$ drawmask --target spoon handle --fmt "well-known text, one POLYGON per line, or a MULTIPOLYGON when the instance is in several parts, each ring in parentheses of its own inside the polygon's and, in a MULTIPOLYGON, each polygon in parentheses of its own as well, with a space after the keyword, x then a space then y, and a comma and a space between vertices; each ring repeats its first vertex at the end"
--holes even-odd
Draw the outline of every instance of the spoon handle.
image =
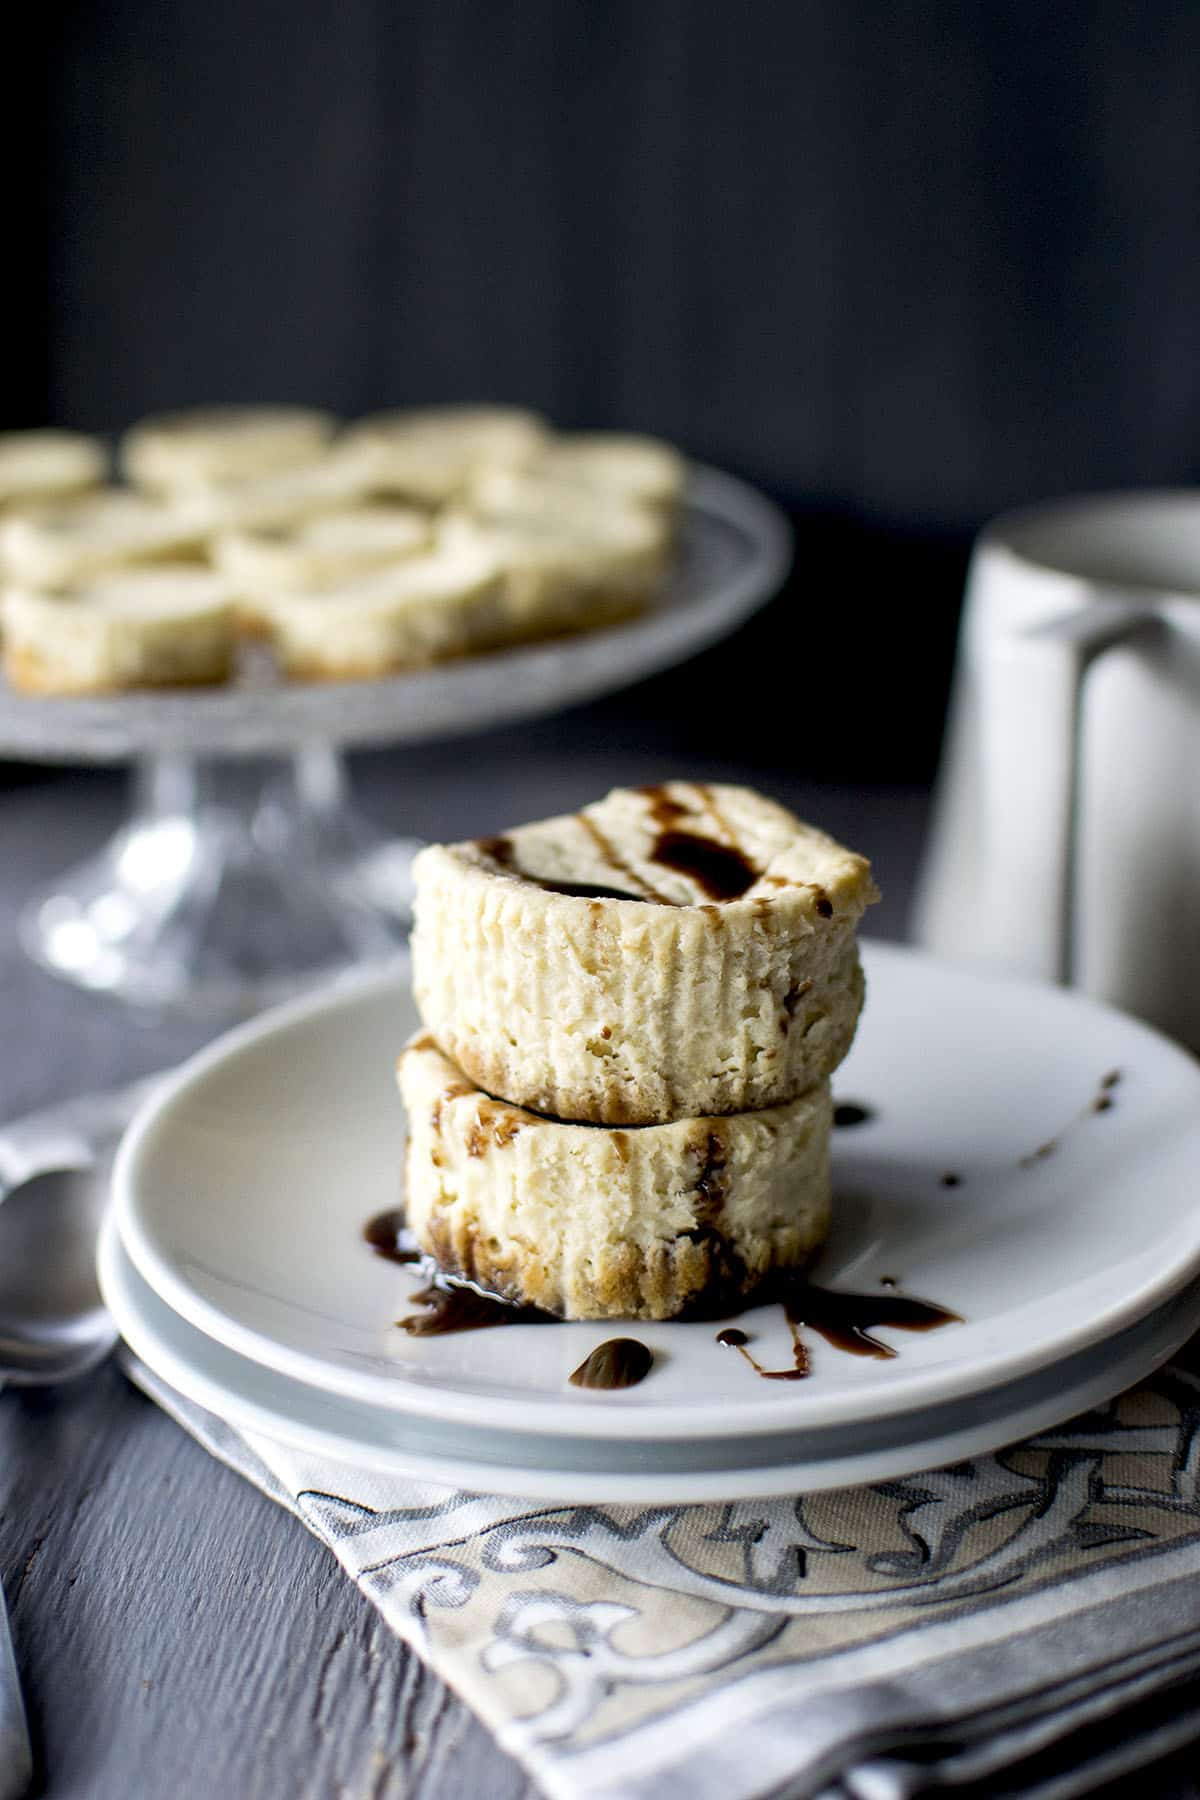
POLYGON ((27 1792, 32 1780, 32 1759, 26 1716, 15 1661, 2 1590, 0 1590, 0 1800, 18 1800, 27 1792))
POLYGON ((163 1078, 153 1075, 116 1089, 68 1100, 0 1128, 0 1201, 7 1189, 50 1167, 85 1167, 114 1145, 138 1109, 163 1078))

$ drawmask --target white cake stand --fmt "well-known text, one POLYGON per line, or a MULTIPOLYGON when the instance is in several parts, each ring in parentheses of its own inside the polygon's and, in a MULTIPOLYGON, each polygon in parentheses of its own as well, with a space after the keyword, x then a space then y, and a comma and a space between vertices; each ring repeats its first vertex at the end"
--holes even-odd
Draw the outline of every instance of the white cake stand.
POLYGON ((792 550, 789 528, 780 510, 746 484, 715 470, 696 466, 689 482, 677 569, 653 609, 626 625, 368 683, 283 684, 262 658, 250 653, 233 684, 217 689, 47 700, 14 693, 0 681, 0 753, 38 762, 134 763, 130 816, 98 855, 61 876, 28 905, 21 922, 22 942, 34 960, 61 977, 155 1011, 180 1010, 217 1016, 250 1010, 346 966, 396 955, 408 926, 413 840, 384 840, 352 808, 342 750, 463 735, 547 714, 605 694, 678 662, 726 635, 779 588, 792 550))

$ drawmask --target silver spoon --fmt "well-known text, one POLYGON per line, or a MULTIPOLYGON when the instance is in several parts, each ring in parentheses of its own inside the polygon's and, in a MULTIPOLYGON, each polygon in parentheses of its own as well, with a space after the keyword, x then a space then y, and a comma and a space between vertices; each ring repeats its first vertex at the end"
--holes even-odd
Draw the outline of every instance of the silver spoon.
POLYGON ((95 1270, 96 1244, 107 1196, 107 1166, 88 1166, 42 1170, 9 1189, 0 1202, 0 1385, 37 1386, 68 1380, 94 1367, 108 1355, 117 1340, 117 1329, 102 1305, 95 1270))
MULTIPOLYGON (((95 1272, 95 1245, 107 1193, 107 1169, 95 1166, 48 1169, 19 1182, 3 1194, 0 1209, 0 1385, 39 1386, 68 1380, 96 1366, 113 1348, 118 1332, 102 1305, 95 1272)), ((26 1720, 4 1605, 0 1592, 0 1800, 18 1800, 32 1781, 32 1760, 26 1720)))

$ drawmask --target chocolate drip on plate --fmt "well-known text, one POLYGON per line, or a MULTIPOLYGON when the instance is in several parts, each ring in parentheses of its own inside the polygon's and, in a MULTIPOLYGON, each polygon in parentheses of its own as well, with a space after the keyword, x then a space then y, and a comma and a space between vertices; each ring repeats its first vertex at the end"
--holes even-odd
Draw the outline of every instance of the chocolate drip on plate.
POLYGON ((875 1116, 875 1110, 867 1104, 849 1101, 839 1103, 834 1107, 833 1122, 835 1127, 844 1128, 852 1128, 871 1122, 875 1116))
POLYGON ((1061 1131, 1021 1158, 1019 1164, 1020 1168, 1030 1168, 1054 1155, 1060 1147, 1063 1138, 1091 1115, 1104 1114, 1112 1110, 1116 1106, 1115 1090, 1123 1078, 1121 1069, 1111 1069, 1100 1078, 1095 1096, 1061 1131))
POLYGON ((795 1280, 781 1297, 785 1312, 794 1331, 804 1328, 818 1332, 831 1346, 850 1354, 886 1359, 894 1358, 898 1352, 871 1335, 872 1331, 881 1327, 924 1333, 961 1320, 961 1316, 933 1302, 892 1294, 859 1295, 823 1288, 802 1280, 795 1280))
MULTIPOLYGON (((814 1330, 835 1348, 853 1355, 892 1359, 898 1352, 871 1334, 882 1327, 923 1333, 961 1320, 960 1315, 935 1303, 890 1292, 865 1295, 822 1288, 795 1271, 777 1271, 748 1294, 743 1291, 744 1270, 730 1266, 722 1293, 712 1290, 683 1316, 719 1319, 723 1305, 739 1314, 754 1307, 781 1305, 792 1335, 793 1363, 788 1369, 765 1369, 747 1348, 751 1340, 743 1327, 730 1324, 717 1333, 717 1344, 737 1349, 764 1380, 800 1380, 811 1374, 809 1354, 801 1332, 814 1330)), ((403 1211, 395 1207, 373 1217, 363 1228, 363 1238, 378 1255, 400 1264, 422 1263, 431 1280, 410 1298, 423 1311, 402 1317, 396 1324, 412 1336, 434 1336, 512 1325, 565 1323, 557 1315, 495 1295, 464 1278, 445 1274, 408 1239, 403 1211)), ((600 1344, 569 1378, 575 1386, 616 1388, 637 1384, 650 1372, 654 1354, 638 1340, 622 1337, 600 1344)), ((707 1204, 718 1211, 723 1197, 724 1145, 715 1134, 701 1147, 703 1162, 698 1184, 707 1204)), ((710 1225, 683 1235, 721 1241, 710 1225)), ((882 1276, 880 1287, 894 1289, 895 1277, 882 1276)))
POLYGON ((807 1349, 793 1329, 793 1343, 794 1361, 791 1367, 778 1370, 767 1369, 758 1361, 748 1347, 750 1340, 747 1334, 739 1328, 729 1326, 717 1334, 716 1341, 721 1346, 734 1348, 762 1379, 791 1381, 808 1378, 810 1367, 807 1349))
POLYGON ((568 1379, 576 1387, 608 1390, 628 1387, 640 1383, 650 1371, 654 1361, 652 1351, 639 1340, 624 1337, 608 1340, 596 1347, 568 1379))
POLYGON ((362 1233, 364 1239, 378 1257, 402 1265, 408 1265, 421 1261, 422 1253, 414 1243, 403 1241, 406 1236, 405 1217, 402 1208, 393 1208, 380 1213, 368 1221, 362 1233))
POLYGON ((446 1283, 436 1280, 411 1295, 412 1303, 428 1310, 399 1319, 397 1323, 408 1335, 421 1337, 446 1335, 479 1329, 524 1324, 552 1324, 563 1323, 556 1316, 535 1307, 523 1306, 487 1294, 471 1286, 446 1283))
MULTIPOLYGON (((792 1335, 793 1365, 776 1371, 762 1366, 747 1347, 750 1339, 741 1327, 727 1327, 717 1334, 717 1344, 737 1349, 763 1379, 796 1380, 807 1378, 812 1370, 808 1351, 801 1332, 814 1330, 836 1349, 855 1355, 891 1360, 898 1352, 871 1334, 880 1327, 923 1332, 961 1321, 961 1316, 933 1302, 892 1294, 855 1294, 819 1287, 798 1275, 784 1273, 769 1279, 750 1299, 751 1305, 774 1301, 782 1306, 792 1335)), ((893 1278, 883 1277, 880 1286, 895 1287, 893 1278)))

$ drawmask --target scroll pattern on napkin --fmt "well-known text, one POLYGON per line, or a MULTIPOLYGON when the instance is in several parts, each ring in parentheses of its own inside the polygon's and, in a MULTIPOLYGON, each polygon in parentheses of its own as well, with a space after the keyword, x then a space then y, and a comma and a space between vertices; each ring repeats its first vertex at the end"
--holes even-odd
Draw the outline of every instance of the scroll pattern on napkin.
POLYGON ((786 1500, 706 1506, 520 1508, 519 1503, 429 1489, 429 1504, 377 1510, 327 1492, 301 1492, 298 1506, 403 1634, 413 1640, 497 1730, 507 1747, 532 1759, 567 1758, 582 1774, 591 1751, 637 1738, 644 1754, 702 1706, 718 1675, 723 1690, 764 1691, 772 1674, 808 1666, 836 1667, 839 1657, 913 1633, 932 1619, 973 1617, 1052 1587, 1060 1616, 1091 1592, 1086 1578, 1115 1564, 1152 1559, 1200 1539, 1200 1380, 1175 1366, 1111 1405, 997 1455, 879 1486, 786 1500))

